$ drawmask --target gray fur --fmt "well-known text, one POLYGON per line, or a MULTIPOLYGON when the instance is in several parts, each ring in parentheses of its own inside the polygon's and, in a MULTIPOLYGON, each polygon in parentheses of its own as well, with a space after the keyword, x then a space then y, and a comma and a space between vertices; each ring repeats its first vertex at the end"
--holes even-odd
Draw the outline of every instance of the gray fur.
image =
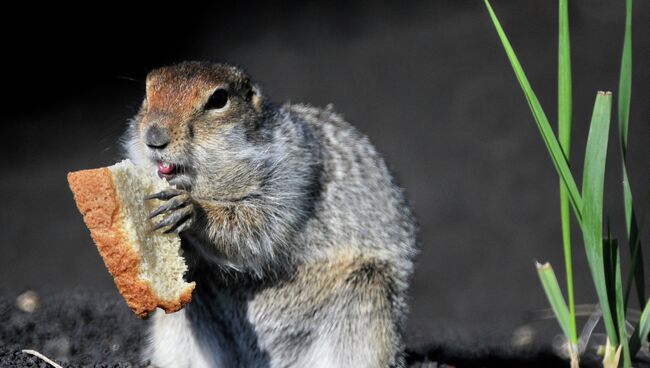
MULTIPOLYGON (((187 278, 197 283, 192 302, 179 312, 167 316, 159 310, 152 318, 150 341, 144 357, 160 367, 398 367, 403 366, 401 329, 406 311, 406 295, 415 247, 415 224, 401 190, 395 183, 382 158, 364 135, 345 121, 329 107, 325 110, 303 105, 273 106, 262 96, 257 86, 251 85, 249 94, 254 93, 262 102, 257 114, 233 96, 233 107, 243 111, 225 123, 209 124, 220 116, 216 113, 195 114, 177 127, 169 147, 154 153, 142 142, 143 128, 150 112, 146 106, 131 122, 125 142, 129 157, 138 164, 151 167, 154 174, 156 158, 182 163, 189 176, 176 184, 184 191, 193 215, 189 221, 179 226, 185 256, 190 268, 187 278), (218 224, 211 213, 227 213, 218 224)), ((186 63, 173 67, 191 84, 195 73, 212 73, 210 79, 245 86, 249 78, 238 69, 220 64, 186 63)), ((179 206, 170 204, 165 210, 175 211, 179 206)))

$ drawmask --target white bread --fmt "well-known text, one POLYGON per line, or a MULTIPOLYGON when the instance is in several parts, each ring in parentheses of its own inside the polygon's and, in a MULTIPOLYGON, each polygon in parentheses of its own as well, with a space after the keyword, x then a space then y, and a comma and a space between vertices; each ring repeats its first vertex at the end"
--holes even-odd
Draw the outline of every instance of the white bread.
POLYGON ((169 313, 177 311, 190 301, 195 282, 187 283, 182 277, 187 270, 187 266, 181 254, 180 239, 177 234, 165 234, 151 231, 151 222, 146 220, 147 215, 163 202, 156 200, 143 201, 145 196, 163 190, 169 186, 166 180, 156 178, 150 171, 137 167, 128 159, 109 167, 72 172, 68 174, 68 181, 78 207, 108 270, 114 278, 117 288, 131 309, 141 318, 145 318, 158 307, 169 313))

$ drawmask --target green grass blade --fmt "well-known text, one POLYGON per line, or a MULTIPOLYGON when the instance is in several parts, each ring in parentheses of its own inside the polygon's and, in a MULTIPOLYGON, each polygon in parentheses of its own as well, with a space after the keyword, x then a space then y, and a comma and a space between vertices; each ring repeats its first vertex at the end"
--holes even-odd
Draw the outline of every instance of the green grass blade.
MULTIPOLYGON (((631 95, 632 65, 632 0, 626 0, 626 15, 624 41, 621 64, 619 83, 618 110, 618 119, 619 139, 622 161, 623 183, 623 194, 626 225, 632 262, 631 267, 631 273, 634 277, 639 305, 643 305, 646 299, 645 288, 645 281, 643 261, 643 255, 638 224, 633 204, 633 200, 627 170, 627 145, 631 95)), ((631 282, 627 279, 624 302, 628 305, 631 282)))
POLYGON ((624 368, 629 368, 632 366, 631 361, 630 346, 629 348, 626 326, 625 311, 626 313, 623 297, 623 293, 620 260, 620 252, 615 241, 613 241, 612 244, 613 251, 612 253, 615 257, 615 286, 616 314, 619 333, 619 339, 620 343, 623 347, 623 364, 624 368))
MULTIPOLYGON (((650 330, 650 320, 644 321, 644 317, 642 313, 641 319, 638 326, 636 326, 635 332, 630 339, 630 348, 631 356, 635 356, 641 346, 641 341, 646 342, 647 340, 647 331, 650 330), (648 330, 645 331, 645 336, 643 336, 644 332, 643 327, 643 323, 648 323, 648 330)), ((643 230, 650 207, 650 191, 648 191, 644 202, 644 206, 641 207, 641 218, 639 224, 639 228, 643 230)), ((627 277, 627 283, 625 291, 629 293, 631 289, 631 283, 634 278, 633 275, 634 274, 633 267, 630 267, 627 277)), ((650 313, 650 309, 646 312, 649 303, 646 301, 645 307, 643 307, 643 313, 650 313)), ((632 265, 634 262, 634 257, 632 260, 632 265)), ((639 303, 643 306, 645 304, 639 303)))
POLYGON ((570 339, 572 331, 571 330, 570 312, 560 289, 557 279, 551 266, 549 263, 542 264, 536 263, 537 272, 550 305, 559 324, 565 336, 570 339))
POLYGON ((583 216, 581 224, 587 257, 590 269, 603 315, 603 319, 609 340, 614 346, 618 346, 618 336, 613 317, 614 312, 610 308, 605 276, 605 268, 603 253, 603 231, 602 227, 603 215, 603 201, 604 179, 611 112, 612 97, 610 93, 598 92, 595 103, 588 138, 585 156, 582 193, 583 208, 582 212, 583 216))
MULTIPOLYGON (((616 311, 616 286, 615 282, 616 262, 617 254, 613 253, 617 250, 614 245, 618 246, 617 241, 615 245, 611 237, 609 218, 607 220, 607 236, 602 240, 603 248, 603 254, 604 274, 609 304, 609 306, 612 311, 616 311)), ((615 319, 615 327, 618 331, 617 321, 615 319)))
MULTIPOLYGON (((635 266, 638 259, 644 260, 643 259, 641 252, 640 236, 639 235, 644 228, 647 217, 647 214, 650 208, 650 189, 646 196, 640 211, 641 216, 639 221, 634 217, 632 224, 638 224, 638 227, 635 226, 636 231, 631 234, 636 234, 635 239, 629 239, 633 242, 632 246, 633 250, 631 260, 631 266, 628 272, 626 280, 627 280, 625 291, 625 298, 624 300, 627 307, 629 295, 631 290, 632 282, 639 280, 634 276, 639 272, 635 266)), ((640 306, 643 306, 643 302, 639 302, 640 306)), ((644 280, 641 284, 645 285, 644 280)), ((643 269, 641 265, 641 270, 643 269)))
POLYGON ((644 344, 647 342, 648 336, 650 332, 650 299, 645 305, 643 309, 637 327, 636 325, 635 333, 631 336, 630 341, 630 348, 631 356, 635 356, 639 350, 641 346, 641 340, 644 344))
POLYGON ((627 177, 627 170, 624 163, 623 174, 624 179, 623 183, 624 193, 624 198, 626 215, 628 215, 630 220, 627 223, 629 245, 631 256, 631 263, 628 278, 626 285, 624 302, 627 307, 630 293, 633 279, 635 284, 639 305, 643 305, 643 301, 646 299, 645 288, 645 272, 643 262, 643 254, 638 223, 632 201, 631 191, 627 177))
POLYGON ((643 262, 644 258, 641 244, 639 224, 636 215, 632 200, 631 187, 630 189, 625 161, 623 161, 623 185, 626 220, 626 225, 628 236, 628 240, 631 257, 631 263, 629 273, 627 277, 624 300, 627 308, 629 301, 629 296, 633 280, 635 284, 639 305, 643 305, 643 301, 646 299, 645 288, 645 274, 643 262))
POLYGON ((621 66, 619 82, 618 110, 619 128, 621 143, 625 154, 627 147, 627 138, 630 109, 631 91, 632 65, 632 36, 631 32, 632 22, 632 0, 626 0, 626 15, 624 39, 623 51, 621 59, 621 66))
POLYGON ((559 31, 558 54, 558 131, 559 141, 568 162, 571 138, 572 97, 571 61, 570 54, 569 19, 568 16, 568 0, 559 0, 559 31))
MULTIPOLYGON (((559 0, 558 81, 558 139, 566 161, 569 162, 570 155, 571 135, 572 101, 572 86, 569 29, 568 0, 559 0)), ((573 283, 571 238, 570 205, 567 189, 560 179, 560 206, 562 229, 563 248, 564 254, 567 288, 567 292, 571 326, 571 334, 569 338, 572 343, 577 344, 577 331, 575 313, 575 305, 573 283)))
POLYGON ((645 305, 639 323, 639 329, 638 327, 640 341, 647 341, 650 330, 650 300, 645 305))
POLYGON ((608 285, 610 307, 612 311, 615 311, 616 315, 615 325, 618 332, 619 341, 622 345, 623 359, 624 367, 631 367, 631 361, 630 348, 628 344, 625 315, 625 309, 623 301, 623 291, 621 278, 620 253, 618 242, 614 239, 612 239, 609 230, 609 221, 608 223, 608 230, 606 239, 603 240, 605 259, 606 281, 608 285))
POLYGON ((484 0, 495 28, 502 43, 517 79, 523 91, 535 121, 555 167, 562 181, 566 188, 577 219, 582 223, 582 199, 579 192, 562 149, 534 92, 532 89, 515 53, 488 0, 484 0))

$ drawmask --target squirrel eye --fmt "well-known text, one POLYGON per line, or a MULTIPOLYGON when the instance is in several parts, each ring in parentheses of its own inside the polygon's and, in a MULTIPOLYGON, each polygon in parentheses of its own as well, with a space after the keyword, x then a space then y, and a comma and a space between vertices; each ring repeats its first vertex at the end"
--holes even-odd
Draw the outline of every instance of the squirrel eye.
POLYGON ((205 110, 220 109, 226 105, 228 101, 228 92, 223 89, 216 89, 213 93, 208 100, 204 107, 205 110))

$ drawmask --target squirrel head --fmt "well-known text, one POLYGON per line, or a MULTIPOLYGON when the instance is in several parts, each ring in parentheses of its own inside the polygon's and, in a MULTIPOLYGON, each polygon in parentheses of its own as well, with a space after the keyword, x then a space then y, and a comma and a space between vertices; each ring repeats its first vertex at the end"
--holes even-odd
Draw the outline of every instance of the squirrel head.
POLYGON ((151 165, 158 175, 166 178, 173 184, 209 195, 236 198, 248 195, 258 187, 264 175, 259 169, 264 149, 263 125, 270 109, 259 89, 241 69, 229 65, 204 62, 185 62, 180 64, 156 69, 150 72, 146 79, 146 95, 138 114, 131 123, 127 146, 132 157, 134 152, 140 159, 140 164, 151 165))

